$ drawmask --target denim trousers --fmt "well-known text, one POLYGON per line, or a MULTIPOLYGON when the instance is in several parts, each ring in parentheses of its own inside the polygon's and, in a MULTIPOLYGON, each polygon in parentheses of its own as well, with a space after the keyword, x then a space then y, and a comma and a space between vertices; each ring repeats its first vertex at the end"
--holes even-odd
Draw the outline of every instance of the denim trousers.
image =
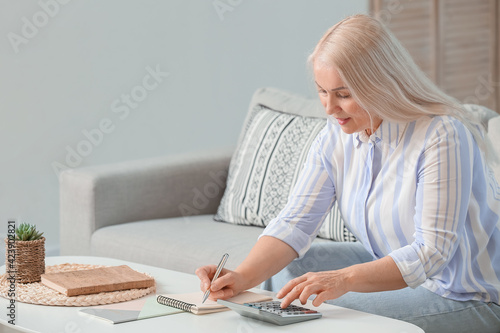
MULTIPOLYGON (((477 301, 456 301, 442 297, 422 287, 418 287, 414 289, 408 287, 400 290, 369 293, 362 293, 350 292, 337 299, 327 301, 326 303, 409 322, 421 328, 427 333, 437 332, 442 333, 479 332, 483 333, 500 332, 500 305, 492 302, 488 303, 477 301)), ((373 260, 372 256, 367 252, 359 242, 315 242, 303 257, 295 260, 281 271, 261 285, 262 289, 278 292, 289 280, 309 272, 334 270, 373 260)))

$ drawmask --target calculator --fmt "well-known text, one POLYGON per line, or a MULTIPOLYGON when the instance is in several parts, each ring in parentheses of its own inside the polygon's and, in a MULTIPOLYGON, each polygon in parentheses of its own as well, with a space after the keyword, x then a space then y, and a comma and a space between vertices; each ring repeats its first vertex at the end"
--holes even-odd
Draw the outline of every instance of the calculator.
POLYGON ((223 300, 218 300, 217 303, 221 304, 239 313, 240 315, 267 322, 278 325, 285 325, 319 318, 323 315, 317 311, 294 305, 290 305, 283 310, 280 305, 281 301, 273 301, 249 303, 240 304, 223 300))

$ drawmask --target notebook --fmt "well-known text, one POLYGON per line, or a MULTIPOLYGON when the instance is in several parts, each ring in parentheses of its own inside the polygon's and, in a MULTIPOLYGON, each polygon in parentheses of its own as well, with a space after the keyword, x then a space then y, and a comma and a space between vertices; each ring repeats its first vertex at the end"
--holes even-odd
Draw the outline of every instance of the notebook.
POLYGON ((78 310, 81 313, 93 316, 111 323, 115 324, 132 321, 173 314, 183 312, 182 310, 164 306, 158 303, 155 296, 130 301, 99 306, 92 307, 78 310))
MULTIPOLYGON (((209 299, 208 299, 202 305, 203 292, 199 292, 184 294, 174 294, 158 295, 157 300, 158 303, 199 315, 228 310, 230 309, 209 299)), ((273 298, 267 295, 263 295, 248 291, 245 291, 240 294, 227 300, 229 301, 241 304, 255 302, 262 302, 272 300, 273 298)))

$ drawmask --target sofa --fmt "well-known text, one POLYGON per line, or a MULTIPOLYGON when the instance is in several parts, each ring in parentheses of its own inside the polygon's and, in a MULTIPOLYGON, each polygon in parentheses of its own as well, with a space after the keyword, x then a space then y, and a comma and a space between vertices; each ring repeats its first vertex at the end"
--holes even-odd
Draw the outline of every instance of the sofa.
MULTIPOLYGON (((60 235, 61 255, 78 255, 105 256, 190 273, 200 266, 217 263, 223 253, 230 253, 226 268, 233 269, 245 258, 265 226, 285 204, 290 190, 294 184, 312 140, 326 122, 324 110, 317 99, 308 99, 276 88, 261 88, 254 93, 238 140, 231 148, 213 150, 66 170, 60 174, 60 235)), ((317 239, 318 242, 355 241, 355 237, 346 228, 335 205, 327 218, 317 239)), ((498 157, 500 137, 500 116, 494 111, 475 105, 466 105, 472 115, 481 119, 498 157)), ((500 163, 493 158, 493 172, 500 180, 500 163)))

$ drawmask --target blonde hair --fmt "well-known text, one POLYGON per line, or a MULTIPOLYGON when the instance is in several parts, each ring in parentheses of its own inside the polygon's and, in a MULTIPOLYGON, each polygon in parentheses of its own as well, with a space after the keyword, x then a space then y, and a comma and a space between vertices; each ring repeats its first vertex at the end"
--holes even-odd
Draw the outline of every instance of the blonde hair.
POLYGON ((382 119, 398 122, 408 122, 413 121, 423 116, 450 115, 458 119, 469 129, 481 150, 485 151, 486 147, 481 132, 482 126, 478 119, 473 117, 471 113, 465 110, 459 102, 442 91, 423 73, 406 50, 397 39, 381 22, 367 15, 354 15, 346 18, 329 29, 320 40, 307 61, 312 67, 316 61, 323 65, 336 67, 343 82, 349 90, 354 99, 371 117, 375 115, 382 119))

